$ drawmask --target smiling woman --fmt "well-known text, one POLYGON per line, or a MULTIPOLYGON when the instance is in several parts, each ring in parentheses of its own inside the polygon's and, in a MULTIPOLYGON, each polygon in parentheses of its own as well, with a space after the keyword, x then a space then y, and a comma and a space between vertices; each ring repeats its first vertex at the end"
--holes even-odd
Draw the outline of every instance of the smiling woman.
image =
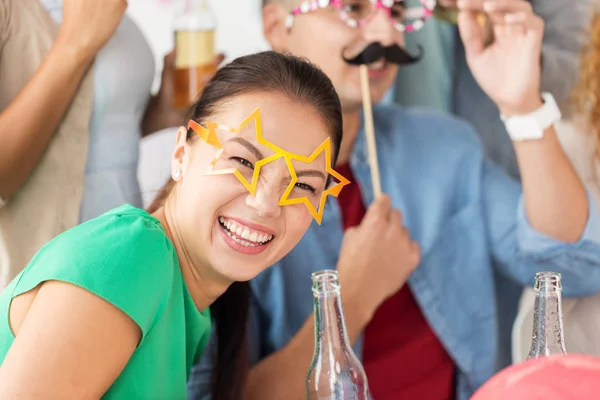
POLYGON ((148 211, 125 205, 68 231, 47 244, 0 296, 0 361, 0 398, 163 398, 167 399, 186 398, 186 378, 202 353, 211 331, 211 321, 215 321, 217 346, 212 382, 213 400, 239 398, 246 375, 245 341, 249 296, 246 282, 283 257, 298 243, 316 214, 322 199, 333 193, 327 186, 341 141, 342 129, 340 102, 329 79, 319 70, 301 59, 266 51, 236 60, 219 70, 190 112, 190 128, 180 127, 172 159, 172 177, 148 211))

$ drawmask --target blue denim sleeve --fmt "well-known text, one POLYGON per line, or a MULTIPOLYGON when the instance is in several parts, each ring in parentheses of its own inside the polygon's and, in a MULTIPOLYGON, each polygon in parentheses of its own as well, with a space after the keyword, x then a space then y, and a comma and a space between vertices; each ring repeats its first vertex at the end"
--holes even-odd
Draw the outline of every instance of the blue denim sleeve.
MULTIPOLYGON (((543 234, 535 230, 530 224, 525 212, 523 196, 522 195, 519 202, 518 215, 518 238, 522 250, 527 253, 543 253, 550 252, 554 249, 559 248, 564 245, 564 243, 543 234)), ((577 243, 592 242, 590 243, 600 244, 600 224, 597 206, 593 197, 589 191, 587 192, 589 205, 588 220, 584 232, 577 243)))
POLYGON ((507 276, 525 286, 533 286, 535 273, 542 271, 552 271, 561 273, 563 278, 563 294, 568 297, 582 297, 600 292, 600 223, 596 206, 590 196, 589 216, 586 228, 580 240, 574 243, 561 242, 537 231, 531 226, 526 218, 520 185, 507 176, 496 167, 486 162, 483 169, 482 197, 491 249, 499 272, 507 276))
MULTIPOLYGON (((193 400, 211 400, 210 383, 213 366, 213 361, 216 354, 215 330, 213 326, 212 334, 198 363, 193 367, 189 378, 187 387, 188 399, 193 400)), ((261 347, 260 338, 260 324, 258 307, 252 296, 251 298, 247 340, 249 364, 254 366, 260 359, 260 351, 261 347)))

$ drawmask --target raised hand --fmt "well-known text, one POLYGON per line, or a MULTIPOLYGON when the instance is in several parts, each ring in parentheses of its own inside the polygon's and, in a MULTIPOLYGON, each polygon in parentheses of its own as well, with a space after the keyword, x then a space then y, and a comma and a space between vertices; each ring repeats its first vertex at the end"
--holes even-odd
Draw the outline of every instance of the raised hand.
POLYGON ((535 110, 541 106, 542 102, 540 95, 541 65, 541 50, 544 27, 543 20, 534 14, 530 3, 523 0, 459 0, 457 4, 460 11, 459 18, 459 30, 466 52, 467 61, 473 75, 482 89, 496 104, 504 115, 513 115, 526 114, 535 110), (486 13, 493 32, 494 39, 487 47, 485 29, 477 21, 477 16, 482 12, 486 13))
POLYGON ((60 43, 66 43, 72 46, 84 56, 93 58, 96 54, 113 35, 120 23, 128 5, 127 0, 63 0, 63 18, 57 41, 60 43))
MULTIPOLYGON (((186 124, 185 117, 188 109, 175 109, 173 105, 174 87, 174 69, 175 51, 173 50, 164 57, 164 65, 161 78, 161 85, 158 92, 149 102, 146 109, 142 123, 142 131, 143 137, 166 128, 178 126, 186 124)), ((224 61, 224 54, 218 54, 213 61, 216 68, 224 61)), ((207 74, 200 77, 203 87, 214 76, 211 74, 207 74)))

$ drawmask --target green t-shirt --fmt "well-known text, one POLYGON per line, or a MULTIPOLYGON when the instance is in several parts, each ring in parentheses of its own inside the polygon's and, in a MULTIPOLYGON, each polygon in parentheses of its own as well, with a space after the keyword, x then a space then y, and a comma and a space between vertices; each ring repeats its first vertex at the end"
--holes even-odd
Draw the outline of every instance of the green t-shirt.
POLYGON ((11 299, 34 288, 44 281, 53 280, 69 282, 86 289, 116 306, 138 324, 142 333, 141 341, 121 374, 105 394, 102 399, 147 400, 186 399, 186 384, 191 368, 198 360, 207 342, 211 328, 209 309, 198 312, 184 283, 175 249, 158 220, 141 209, 125 205, 67 231, 45 245, 0 296, 0 363, 4 359, 14 339, 8 323, 8 310, 11 299))

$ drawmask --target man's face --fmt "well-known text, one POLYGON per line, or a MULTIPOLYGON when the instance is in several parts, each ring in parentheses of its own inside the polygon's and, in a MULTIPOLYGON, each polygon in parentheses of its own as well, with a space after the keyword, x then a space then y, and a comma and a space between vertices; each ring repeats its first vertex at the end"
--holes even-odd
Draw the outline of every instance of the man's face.
MULTIPOLYGON (((384 10, 379 9, 368 24, 359 28, 351 28, 340 18, 336 9, 332 7, 317 10, 295 17, 291 29, 285 28, 284 22, 289 11, 300 4, 301 0, 288 1, 292 6, 285 9, 285 2, 266 6, 263 13, 266 36, 275 51, 288 52, 307 59, 322 69, 332 81, 338 93, 344 110, 352 110, 361 107, 362 102, 359 67, 347 64, 342 57, 352 58, 371 43, 378 42, 384 46, 395 44, 403 46, 404 42, 402 33, 394 28, 390 19, 384 10)), ((373 102, 378 102, 392 85, 397 73, 397 65, 382 61, 369 65, 370 88, 373 102)))

